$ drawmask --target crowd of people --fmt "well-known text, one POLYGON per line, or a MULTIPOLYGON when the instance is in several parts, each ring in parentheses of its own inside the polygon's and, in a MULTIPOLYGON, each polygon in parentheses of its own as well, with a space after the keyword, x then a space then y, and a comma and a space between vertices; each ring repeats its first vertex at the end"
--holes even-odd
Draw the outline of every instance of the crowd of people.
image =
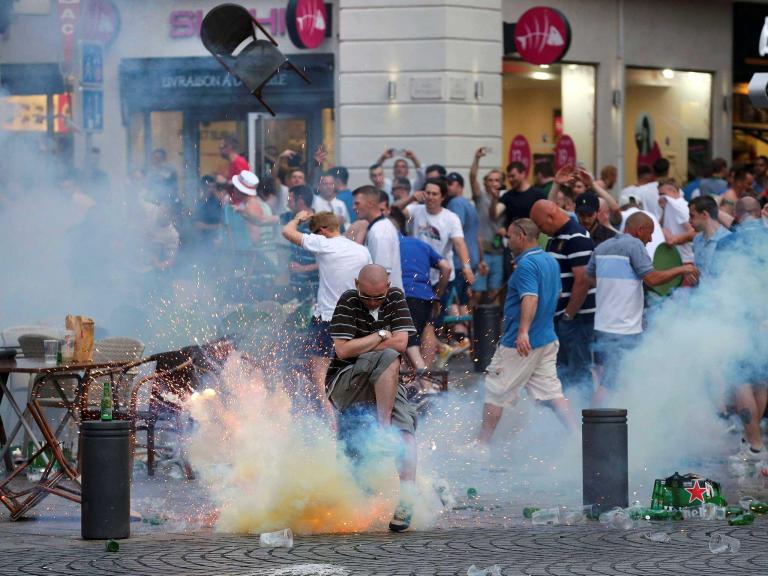
MULTIPOLYGON (((157 208, 165 254, 175 254, 181 239, 167 227, 185 227, 191 245, 255 253, 263 279, 283 289, 286 298, 313 303, 307 337, 308 367, 317 404, 328 413, 350 413, 357 404, 375 405, 377 422, 400 432, 406 448, 399 461, 404 496, 389 527, 399 532, 410 524, 415 463, 415 403, 437 392, 431 386, 427 371, 444 368, 450 357, 470 351, 471 311, 481 303, 502 307, 500 341, 487 369, 482 421, 470 451, 482 457, 505 408, 515 406, 524 387, 530 398, 552 409, 569 431, 577 428, 570 404, 603 406, 622 385, 620 361, 642 342, 647 312, 673 288, 693 291, 719 274, 727 256, 757 242, 768 248, 768 159, 760 157, 750 166, 729 168, 716 158, 705 174, 681 186, 670 174, 670 162, 662 157, 651 166, 638 165, 636 183, 618 191, 615 168, 607 165, 596 178, 581 166, 565 166, 556 171, 548 161, 534 165, 530 177, 524 164, 512 161, 504 171, 492 167, 480 175, 487 148, 476 150, 468 175, 468 194, 464 176, 437 163, 424 166, 412 151, 387 149, 369 168, 369 181, 352 188, 346 167, 324 165, 328 155, 318 147, 308 173, 291 161, 296 153, 287 149, 276 158, 271 173, 256 175, 240 153, 236 138, 223 138, 219 149, 228 169, 202 178, 195 207, 185 218, 177 192, 177 179, 161 151, 156 151, 147 178, 147 201, 157 208), (405 389, 397 377, 402 364, 415 373, 413 388, 405 389), (389 175, 386 163, 395 160, 389 175)), ((760 425, 768 399, 767 375, 734 385, 731 393, 712 404, 725 417, 738 414, 743 426, 742 458, 767 460, 760 425)), ((158 258, 157 265, 168 269, 173 259, 158 258)))

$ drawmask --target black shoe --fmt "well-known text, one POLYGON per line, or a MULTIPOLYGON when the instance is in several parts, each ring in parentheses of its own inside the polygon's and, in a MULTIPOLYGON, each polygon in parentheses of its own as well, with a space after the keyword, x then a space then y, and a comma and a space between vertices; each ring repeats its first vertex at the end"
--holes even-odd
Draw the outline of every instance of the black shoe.
POLYGON ((402 502, 400 502, 395 511, 392 519, 389 524, 389 529, 394 532, 401 532, 407 530, 410 525, 412 517, 412 508, 406 505, 402 502))

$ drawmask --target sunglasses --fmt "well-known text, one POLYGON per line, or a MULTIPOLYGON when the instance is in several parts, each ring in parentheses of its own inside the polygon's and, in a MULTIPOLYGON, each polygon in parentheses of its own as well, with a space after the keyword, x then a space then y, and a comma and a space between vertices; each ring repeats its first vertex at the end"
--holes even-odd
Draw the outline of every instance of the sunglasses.
POLYGON ((378 296, 371 296, 362 294, 359 290, 357 292, 358 296, 361 300, 372 301, 378 301, 386 299, 386 294, 378 296))

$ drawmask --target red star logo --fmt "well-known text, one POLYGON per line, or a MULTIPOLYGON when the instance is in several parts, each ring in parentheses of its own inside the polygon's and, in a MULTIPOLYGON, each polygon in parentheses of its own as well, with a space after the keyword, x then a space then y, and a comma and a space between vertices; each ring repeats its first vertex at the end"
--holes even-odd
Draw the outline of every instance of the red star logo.
POLYGON ((699 499, 703 505, 704 501, 705 503, 703 495, 707 491, 705 487, 700 487, 699 480, 695 480, 693 487, 684 489, 689 493, 689 504, 694 502, 699 499))

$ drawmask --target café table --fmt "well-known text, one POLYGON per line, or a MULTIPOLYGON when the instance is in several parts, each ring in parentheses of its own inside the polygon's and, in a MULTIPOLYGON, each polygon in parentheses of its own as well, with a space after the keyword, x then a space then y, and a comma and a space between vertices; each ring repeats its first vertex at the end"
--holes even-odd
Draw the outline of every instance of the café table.
POLYGON ((86 383, 106 373, 114 374, 115 370, 128 370, 142 361, 70 362, 66 364, 48 364, 41 358, 20 358, 13 360, 0 360, 0 402, 6 397, 19 420, 10 433, 6 435, 6 427, 0 416, 0 441, 5 440, 2 455, 9 475, 0 482, 0 500, 11 512, 11 519, 16 520, 51 493, 80 503, 79 465, 74 465, 65 457, 57 438, 70 418, 79 424, 82 408, 87 404, 86 393, 86 383), (61 399, 61 408, 67 412, 55 431, 45 418, 38 396, 45 383, 52 383, 61 399), (10 456, 9 447, 22 426, 35 446, 35 452, 29 455, 25 462, 14 470, 10 456), (9 376, 14 373, 34 375, 25 410, 21 410, 7 386, 9 376), (39 480, 23 490, 14 491, 10 484, 40 455, 46 460, 46 466, 39 480), (68 398, 60 381, 74 378, 77 382, 74 398, 68 398), (70 481, 71 486, 61 485, 64 480, 70 481), (32 419, 32 424, 28 420, 29 415, 32 419))

